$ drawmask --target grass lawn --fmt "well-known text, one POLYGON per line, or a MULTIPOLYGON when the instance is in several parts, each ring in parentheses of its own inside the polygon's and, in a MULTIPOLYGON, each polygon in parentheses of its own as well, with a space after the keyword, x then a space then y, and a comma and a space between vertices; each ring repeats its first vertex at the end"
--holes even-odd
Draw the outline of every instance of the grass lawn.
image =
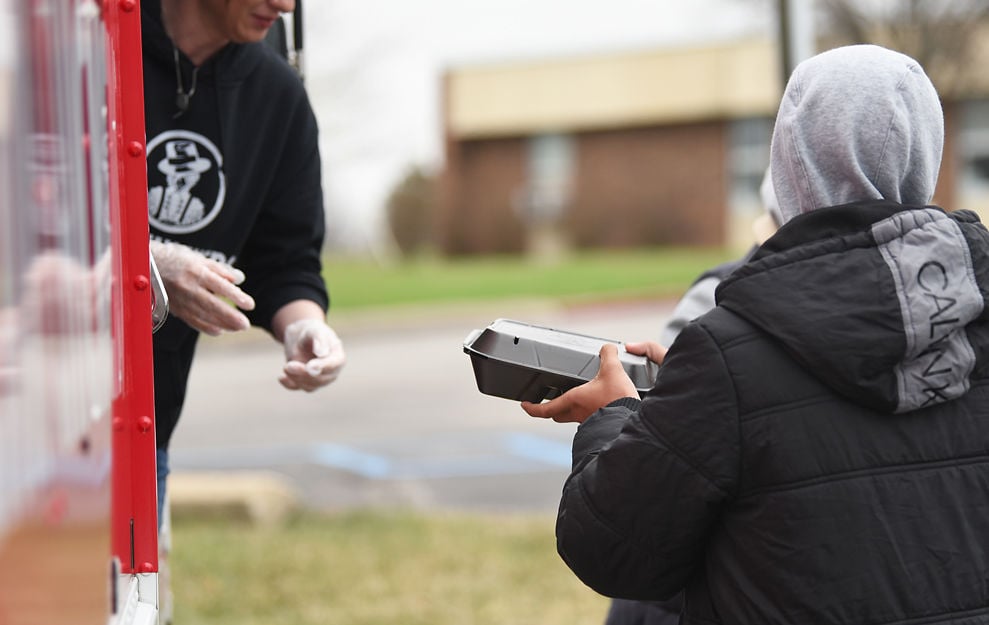
POLYGON ((307 513, 285 524, 267 528, 218 520, 177 520, 173 528, 174 544, 171 561, 177 625, 601 625, 609 602, 580 583, 555 553, 552 517, 356 511, 324 516, 307 513))
POLYGON ((586 298, 667 296, 681 294, 701 272, 714 265, 734 257, 734 252, 723 249, 656 248, 652 249, 573 253, 553 262, 538 262, 519 256, 468 258, 451 260, 431 258, 408 261, 392 265, 377 264, 371 261, 343 257, 325 259, 325 275, 335 311, 399 304, 445 303, 513 298, 552 298, 566 300, 578 300, 586 298))

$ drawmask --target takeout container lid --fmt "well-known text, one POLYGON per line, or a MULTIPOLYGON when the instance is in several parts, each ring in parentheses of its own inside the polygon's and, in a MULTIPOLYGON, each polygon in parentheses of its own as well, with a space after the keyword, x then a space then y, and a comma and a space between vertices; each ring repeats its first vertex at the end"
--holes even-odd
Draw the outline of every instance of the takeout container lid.
POLYGON ((473 330, 465 339, 463 345, 464 352, 469 355, 479 391, 485 394, 520 401, 538 402, 556 397, 570 389, 591 380, 597 373, 600 365, 599 351, 604 343, 617 344, 622 364, 638 391, 642 394, 653 386, 658 370, 658 365, 644 357, 628 353, 621 342, 502 318, 496 320, 485 328, 473 330))

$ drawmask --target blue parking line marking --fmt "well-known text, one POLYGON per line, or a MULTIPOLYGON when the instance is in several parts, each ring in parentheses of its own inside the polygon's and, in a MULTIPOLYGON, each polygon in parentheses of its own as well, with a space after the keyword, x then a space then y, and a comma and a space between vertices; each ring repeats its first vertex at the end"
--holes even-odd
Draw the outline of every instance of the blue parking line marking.
POLYGON ((324 443, 315 445, 307 455, 314 463, 323 466, 342 469, 370 479, 387 479, 393 476, 394 470, 393 463, 384 457, 361 451, 352 447, 335 444, 328 444, 324 443))
POLYGON ((571 447, 569 443, 565 443, 555 440, 524 433, 511 433, 504 436, 504 447, 512 454, 554 466, 570 468, 572 463, 571 447))
POLYGON ((176 450, 171 453, 173 469, 210 470, 254 469, 307 464, 344 471, 371 480, 408 479, 433 479, 523 474, 561 468, 569 469, 571 465, 570 443, 522 432, 512 432, 492 439, 455 436, 447 443, 434 437, 425 444, 405 440, 402 448, 389 450, 389 441, 385 441, 375 450, 328 442, 293 445, 281 445, 247 448, 176 450))

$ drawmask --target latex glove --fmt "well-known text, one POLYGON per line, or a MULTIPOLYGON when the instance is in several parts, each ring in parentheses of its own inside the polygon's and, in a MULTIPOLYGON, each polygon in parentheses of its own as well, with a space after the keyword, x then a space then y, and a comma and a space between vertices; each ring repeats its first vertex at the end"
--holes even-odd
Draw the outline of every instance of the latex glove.
POLYGON ((538 404, 522 401, 521 408, 532 417, 549 418, 557 422, 574 422, 581 423, 599 409, 618 399, 625 397, 639 398, 638 392, 621 363, 616 345, 611 343, 604 344, 599 353, 601 364, 595 378, 566 392, 553 400, 538 404))
POLYGON ((285 328, 283 339, 286 361, 279 381, 285 388, 310 392, 329 384, 337 378, 346 361, 346 357, 342 343, 333 329, 320 319, 306 318, 292 322, 285 328))
POLYGON ((165 287, 169 300, 169 313, 181 319, 196 330, 215 336, 225 331, 241 331, 250 327, 250 323, 246 316, 237 309, 252 310, 255 306, 254 299, 238 287, 245 279, 243 272, 231 266, 214 261, 184 245, 172 242, 166 243, 151 241, 150 248, 165 287), (238 307, 230 306, 228 300, 238 307))

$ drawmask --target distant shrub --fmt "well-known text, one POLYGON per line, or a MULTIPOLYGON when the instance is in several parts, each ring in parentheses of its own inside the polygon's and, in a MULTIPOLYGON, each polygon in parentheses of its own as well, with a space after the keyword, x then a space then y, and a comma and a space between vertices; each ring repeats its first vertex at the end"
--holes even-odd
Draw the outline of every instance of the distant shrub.
POLYGON ((415 166, 398 183, 391 193, 386 204, 388 224, 396 244, 403 255, 413 255, 432 247, 434 243, 434 223, 436 207, 436 178, 415 166))

